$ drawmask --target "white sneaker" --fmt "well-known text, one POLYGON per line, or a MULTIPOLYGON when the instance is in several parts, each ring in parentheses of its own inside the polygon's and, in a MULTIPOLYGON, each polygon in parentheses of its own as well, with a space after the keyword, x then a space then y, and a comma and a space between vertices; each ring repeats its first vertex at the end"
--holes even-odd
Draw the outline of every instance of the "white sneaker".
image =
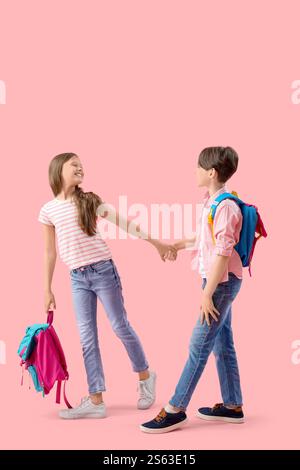
POLYGON ((137 408, 140 409, 147 409, 151 407, 155 400, 156 396, 155 392, 156 378, 156 374, 154 371, 150 371, 150 376, 148 379, 144 380, 140 380, 138 383, 139 399, 138 398, 137 408))
POLYGON ((77 407, 69 409, 64 409, 59 411, 59 417, 65 419, 70 419, 91 418, 106 418, 106 408, 103 402, 97 405, 93 404, 89 396, 88 396, 81 399, 81 403, 77 407))

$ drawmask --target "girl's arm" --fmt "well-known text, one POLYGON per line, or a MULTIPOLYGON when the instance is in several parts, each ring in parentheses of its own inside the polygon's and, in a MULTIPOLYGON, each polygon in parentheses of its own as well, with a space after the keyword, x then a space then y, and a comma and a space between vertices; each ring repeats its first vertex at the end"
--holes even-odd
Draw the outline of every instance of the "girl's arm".
POLYGON ((47 224, 43 224, 44 238, 44 257, 43 261, 44 265, 44 303, 46 314, 50 308, 56 308, 56 304, 55 300, 54 295, 51 289, 52 280, 57 256, 56 252, 55 237, 55 227, 47 224))
POLYGON ((124 230, 128 233, 136 237, 141 238, 153 245, 157 249, 162 260, 165 261, 165 256, 168 255, 168 259, 172 260, 176 259, 177 250, 174 246, 165 244, 156 239, 151 238, 148 233, 141 230, 140 226, 131 221, 124 217, 119 214, 112 205, 106 203, 102 203, 97 210, 97 214, 103 218, 115 224, 119 227, 124 230))

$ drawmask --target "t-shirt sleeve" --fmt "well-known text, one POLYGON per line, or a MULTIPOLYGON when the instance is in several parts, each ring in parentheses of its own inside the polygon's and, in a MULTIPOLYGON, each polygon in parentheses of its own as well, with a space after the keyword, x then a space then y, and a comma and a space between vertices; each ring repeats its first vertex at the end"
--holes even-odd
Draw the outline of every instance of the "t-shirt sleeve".
POLYGON ((45 206, 42 206, 39 213, 38 220, 39 221, 44 224, 50 225, 54 226, 54 225, 51 221, 47 212, 47 208, 46 210, 45 206))

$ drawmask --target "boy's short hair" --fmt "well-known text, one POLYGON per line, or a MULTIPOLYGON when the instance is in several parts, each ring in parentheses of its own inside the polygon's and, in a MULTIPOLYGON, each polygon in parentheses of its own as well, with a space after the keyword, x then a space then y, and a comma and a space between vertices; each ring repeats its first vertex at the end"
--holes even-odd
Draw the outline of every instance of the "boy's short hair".
POLYGON ((239 158, 237 152, 231 147, 221 147, 217 146, 215 147, 208 147, 203 149, 200 154, 198 160, 198 166, 199 166, 206 170, 209 170, 213 168, 218 172, 218 178, 219 182, 225 183, 236 171, 238 166, 238 162, 239 158))

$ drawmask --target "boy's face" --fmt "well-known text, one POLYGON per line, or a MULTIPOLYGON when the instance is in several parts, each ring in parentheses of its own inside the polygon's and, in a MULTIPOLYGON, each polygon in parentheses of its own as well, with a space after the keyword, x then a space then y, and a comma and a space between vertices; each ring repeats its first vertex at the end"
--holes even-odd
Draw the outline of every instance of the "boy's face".
POLYGON ((197 166, 196 173, 196 178, 197 186, 199 187, 203 187, 203 186, 207 187, 210 183, 211 179, 210 174, 212 171, 213 170, 206 170, 200 166, 197 166))

